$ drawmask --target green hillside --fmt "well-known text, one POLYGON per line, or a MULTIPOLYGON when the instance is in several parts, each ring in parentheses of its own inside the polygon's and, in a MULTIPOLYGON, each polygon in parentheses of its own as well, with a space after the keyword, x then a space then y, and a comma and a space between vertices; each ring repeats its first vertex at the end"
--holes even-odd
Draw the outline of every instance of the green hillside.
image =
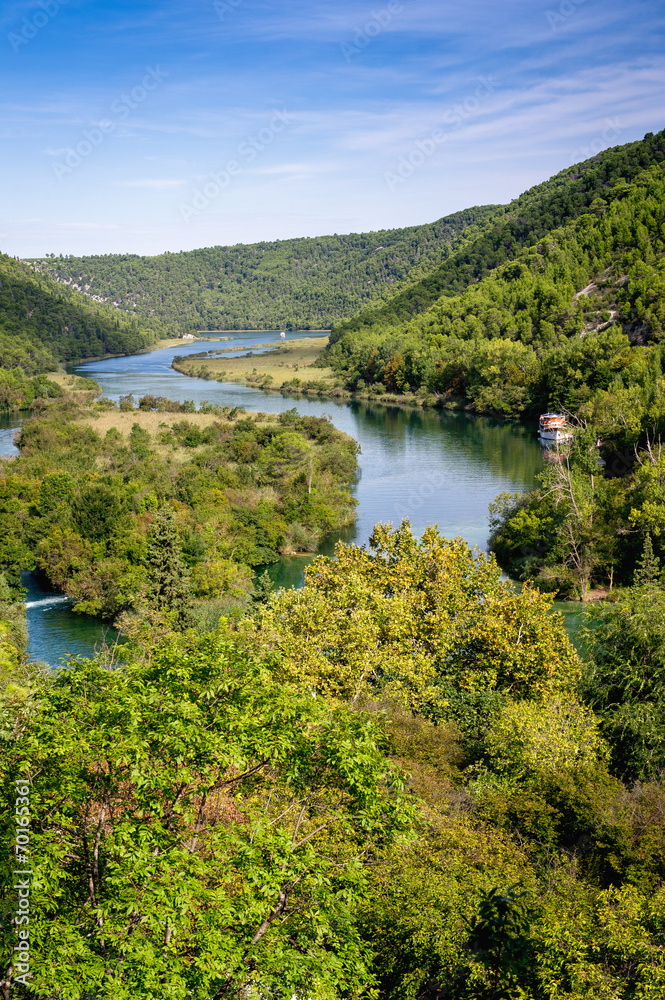
POLYGON ((37 273, 28 264, 0 254, 0 410, 17 409, 29 405, 38 397, 58 394, 58 387, 44 377, 44 373, 57 370, 59 363, 113 354, 132 353, 148 345, 156 336, 155 332, 133 318, 129 318, 113 308, 92 301, 87 297, 37 273))
POLYGON ((448 256, 451 246, 469 226, 483 222, 497 211, 496 205, 462 211, 427 225, 362 234, 338 235, 212 248, 148 257, 129 255, 48 258, 35 262, 44 273, 145 320, 165 324, 182 332, 212 329, 328 328, 336 321, 394 293, 395 289, 424 275, 448 256))
POLYGON ((644 346, 663 337, 665 314, 665 286, 663 280, 663 230, 665 195, 665 138, 662 133, 602 155, 530 191, 506 210, 504 217, 469 235, 467 243, 440 268, 374 316, 362 316, 336 329, 322 363, 331 365, 351 389, 447 394, 481 412, 495 411, 508 416, 532 415, 551 405, 564 405, 574 410, 617 378, 631 386, 637 377, 636 361, 648 350, 644 346), (563 224, 542 231, 554 219, 563 224))
POLYGON ((629 180, 653 163, 661 163, 665 155, 664 133, 646 135, 644 140, 607 150, 589 160, 566 169, 545 182, 533 187, 506 206, 502 207, 480 226, 468 231, 465 240, 436 268, 378 308, 369 309, 336 325, 331 342, 341 339, 344 334, 366 329, 398 328, 413 317, 425 311, 443 295, 456 295, 503 263, 511 259, 523 248, 531 245, 548 233, 585 213, 596 198, 602 195, 621 178, 629 180))

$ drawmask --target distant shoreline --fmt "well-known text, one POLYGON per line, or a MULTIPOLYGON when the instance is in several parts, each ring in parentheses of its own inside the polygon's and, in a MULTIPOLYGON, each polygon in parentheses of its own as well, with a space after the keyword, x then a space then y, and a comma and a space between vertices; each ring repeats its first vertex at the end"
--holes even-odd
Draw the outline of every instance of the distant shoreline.
MULTIPOLYGON (((240 334, 245 333, 258 333, 281 332, 274 328, 262 328, 260 329, 254 329, 202 330, 197 331, 197 335, 217 333, 228 334, 236 333, 240 334)), ((288 330, 284 331, 288 335, 289 333, 293 334, 298 333, 325 333, 329 334, 332 328, 313 329, 309 329, 288 330)))

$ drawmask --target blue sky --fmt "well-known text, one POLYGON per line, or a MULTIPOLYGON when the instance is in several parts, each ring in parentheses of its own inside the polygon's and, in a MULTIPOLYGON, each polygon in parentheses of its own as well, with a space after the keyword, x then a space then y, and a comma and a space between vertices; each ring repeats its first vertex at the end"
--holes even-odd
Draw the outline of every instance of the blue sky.
POLYGON ((500 4, 474 0, 454 4, 417 0, 306 2, 302 0, 224 0, 100 3, 89 0, 8 1, 0 14, 0 113, 4 206, 0 224, 0 248, 12 254, 135 252, 155 253, 213 245, 400 227, 430 221, 470 205, 502 202, 602 148, 627 142, 665 127, 665 5, 649 0, 628 4, 614 0, 513 0, 500 4))

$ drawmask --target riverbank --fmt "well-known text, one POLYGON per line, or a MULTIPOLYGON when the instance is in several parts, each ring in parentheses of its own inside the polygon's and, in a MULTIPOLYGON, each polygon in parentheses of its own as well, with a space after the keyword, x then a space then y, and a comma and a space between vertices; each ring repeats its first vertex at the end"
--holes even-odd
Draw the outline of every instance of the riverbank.
MULTIPOLYGON (((175 347, 181 347, 187 344, 194 344, 199 342, 200 338, 188 334, 183 337, 173 338, 162 338, 135 352, 113 354, 109 353, 100 356, 80 358, 67 362, 67 367, 77 367, 86 364, 88 364, 125 357, 133 357, 175 347)), ((53 373, 47 373, 47 377, 51 378, 53 373)))
POLYGON ((23 386, 16 387, 17 391, 11 394, 9 399, 5 398, 0 406, 0 420, 22 419, 40 411, 55 399, 69 398, 79 402, 91 400, 101 394, 101 387, 96 381, 60 370, 50 372, 27 379, 23 386), (25 391, 26 387, 32 388, 30 394, 25 391))
POLYGON ((101 388, 98 383, 94 380, 62 371, 56 372, 48 373, 48 379, 56 384, 67 394, 73 394, 78 395, 82 393, 92 393, 101 394, 101 388))
POLYGON ((182 346, 187 343, 196 343, 200 341, 201 337, 188 334, 182 337, 175 338, 166 338, 158 340, 153 344, 136 353, 141 354, 149 353, 155 351, 169 348, 182 346))
POLYGON ((12 461, 12 473, 23 485, 13 500, 12 517, 4 520, 6 562, 12 575, 39 567, 53 588, 73 600, 73 610, 113 622, 120 613, 136 611, 150 595, 151 566, 148 541, 162 507, 171 510, 178 537, 174 549, 187 567, 193 614, 243 616, 251 610, 254 593, 253 576, 258 567, 277 562, 281 556, 315 552, 324 536, 354 524, 356 504, 351 492, 357 473, 357 443, 323 417, 245 413, 242 407, 217 405, 192 413, 185 402, 165 412, 154 397, 146 397, 138 410, 103 400, 75 406, 68 400, 54 400, 22 428, 22 453, 12 461))
MULTIPOLYGON (((205 333, 214 333, 216 337, 217 334, 224 333, 230 334, 234 336, 239 333, 272 333, 275 331, 263 329, 257 330, 198 330, 196 331, 199 336, 205 333)), ((330 334, 330 329, 327 328, 322 330, 311 330, 299 329, 297 333, 325 333, 328 337, 330 334)), ((232 339, 232 337, 219 337, 218 340, 225 340, 232 339)), ((291 333, 296 332, 291 329, 291 333)))
POLYGON ((253 345, 254 349, 267 351, 258 355, 250 351, 239 358, 231 356, 236 352, 248 350, 242 345, 172 359, 171 367, 180 374, 222 383, 235 383, 267 391, 275 391, 295 397, 328 398, 339 401, 352 400, 401 407, 465 412, 504 421, 505 415, 493 410, 479 411, 463 399, 452 393, 374 393, 369 388, 354 392, 341 386, 334 371, 328 367, 318 367, 316 361, 329 342, 327 337, 282 343, 253 345))
POLYGON ((314 368, 314 364, 328 343, 328 336, 320 338, 310 338, 282 343, 253 345, 254 349, 263 350, 267 353, 257 354, 252 350, 240 357, 232 356, 234 352, 247 349, 242 346, 227 348, 172 359, 172 367, 182 374, 222 382, 233 382, 263 389, 300 392, 301 377, 295 373, 308 369, 308 377, 302 383, 313 384, 319 394, 331 394, 336 389, 334 372, 329 368, 314 368), (311 378, 313 368, 316 372, 316 379, 311 378))

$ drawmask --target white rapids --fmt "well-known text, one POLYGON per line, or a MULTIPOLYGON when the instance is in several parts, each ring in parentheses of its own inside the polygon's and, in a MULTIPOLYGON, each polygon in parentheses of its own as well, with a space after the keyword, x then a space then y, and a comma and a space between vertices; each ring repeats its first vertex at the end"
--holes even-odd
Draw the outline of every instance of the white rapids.
POLYGON ((45 607, 70 601, 71 599, 65 595, 58 595, 51 597, 42 599, 35 601, 30 601, 25 603, 26 610, 37 607, 45 607))

